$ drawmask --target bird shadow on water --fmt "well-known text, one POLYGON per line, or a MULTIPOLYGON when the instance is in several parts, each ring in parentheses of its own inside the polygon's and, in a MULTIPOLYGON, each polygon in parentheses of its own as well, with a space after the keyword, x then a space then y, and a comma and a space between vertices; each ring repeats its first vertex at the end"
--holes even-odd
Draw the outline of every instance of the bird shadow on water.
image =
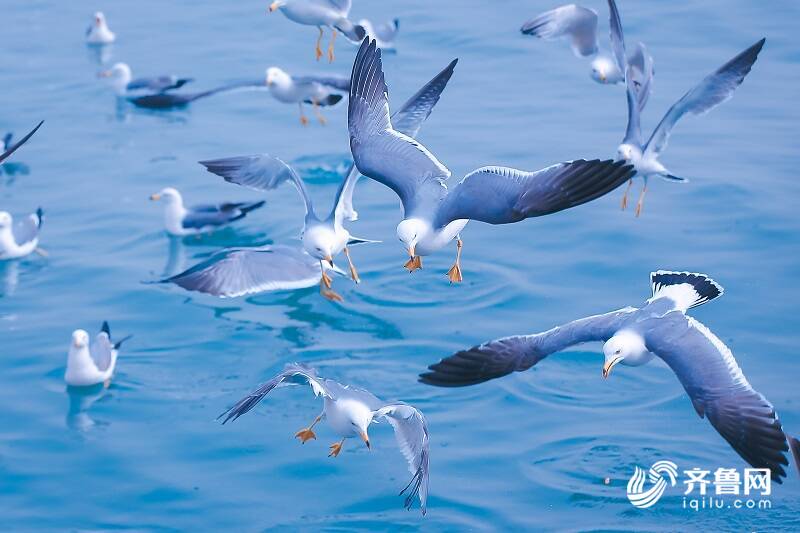
POLYGON ((69 405, 65 420, 68 428, 80 433, 85 433, 96 427, 104 427, 110 425, 107 421, 96 420, 90 416, 89 411, 92 405, 101 400, 110 399, 112 395, 108 388, 103 384, 99 384, 91 387, 75 387, 67 386, 66 391, 69 398, 69 405))

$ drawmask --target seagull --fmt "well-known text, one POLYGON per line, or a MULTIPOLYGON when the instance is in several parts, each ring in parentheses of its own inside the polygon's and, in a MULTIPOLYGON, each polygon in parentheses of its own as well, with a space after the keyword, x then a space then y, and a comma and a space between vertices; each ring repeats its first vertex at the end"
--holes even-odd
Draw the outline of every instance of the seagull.
POLYGON ((318 109, 323 106, 332 106, 339 102, 349 90, 350 82, 349 78, 338 76, 293 76, 281 69, 273 66, 266 70, 266 84, 272 96, 277 100, 284 103, 297 103, 300 110, 300 120, 303 125, 308 125, 308 120, 303 113, 303 103, 311 104, 319 123, 323 125, 327 122, 318 109))
POLYGON ((395 43, 399 29, 399 19, 396 18, 391 21, 384 23, 373 25, 371 21, 364 19, 359 20, 357 24, 364 28, 367 37, 377 40, 377 46, 385 52, 395 50, 395 43))
POLYGON ((35 214, 31 214, 14 224, 13 217, 7 211, 0 211, 0 260, 18 259, 35 252, 41 255, 47 255, 45 251, 38 247, 39 235, 43 221, 43 212, 40 207, 35 214))
MULTIPOLYGON (((599 53, 597 30, 598 26, 598 13, 594 10, 574 4, 569 4, 547 11, 524 23, 521 29, 522 34, 536 37, 546 40, 555 40, 563 38, 569 40, 573 53, 578 57, 593 57, 591 78, 600 84, 618 84, 624 82, 626 65, 636 66, 637 72, 642 81, 653 77, 653 61, 644 44, 640 42, 626 62, 624 57, 620 58, 606 53, 599 53)), ((609 5, 615 4, 613 0, 609 0, 609 5)))
MULTIPOLYGON (((786 474, 782 466, 789 464, 784 454, 788 449, 787 439, 773 407, 765 397, 751 387, 728 347, 704 325, 685 313, 690 309, 708 302, 722 295, 722 287, 705 274, 659 270, 651 274, 652 297, 640 308, 628 307, 608 313, 580 319, 537 334, 501 338, 457 353, 429 367, 430 371, 420 376, 420 382, 445 387, 457 387, 476 384, 531 368, 549 355, 585 342, 602 341, 604 354, 603 377, 607 379, 615 365, 640 366, 657 357, 664 361, 676 375, 689 396, 698 415, 706 418, 739 455, 753 467, 769 469, 778 483, 786 474)), ((792 448, 800 449, 794 440, 792 448)))
POLYGON ((116 366, 118 351, 123 342, 131 338, 130 335, 115 343, 111 339, 110 329, 107 322, 103 322, 101 330, 90 345, 89 335, 85 330, 79 329, 73 332, 67 360, 67 367, 64 378, 67 385, 75 387, 85 387, 97 385, 101 383, 108 387, 116 366))
MULTIPOLYGON (((633 165, 637 174, 642 176, 644 184, 635 211, 637 217, 641 214, 649 177, 659 177, 667 181, 686 183, 686 179, 674 175, 657 159, 666 148, 672 129, 681 117, 688 113, 698 115, 706 113, 718 105, 732 97, 733 93, 750 71, 766 40, 762 38, 711 74, 705 77, 700 83, 685 94, 669 109, 654 130, 646 143, 642 143, 640 120, 640 109, 637 103, 636 84, 630 75, 626 80, 626 90, 628 114, 628 121, 624 138, 617 150, 617 158, 633 165)), ((623 58, 625 50, 621 24, 612 24, 612 35, 616 34, 612 40, 617 55, 623 58)), ((633 182, 629 182, 622 200, 622 209, 627 207, 627 195, 633 182)))
POLYGON ((535 172, 527 172, 499 166, 482 167, 468 174, 454 187, 449 190, 444 181, 450 177, 450 171, 426 148, 414 139, 394 129, 389 113, 388 90, 384 80, 380 51, 374 41, 365 40, 360 47, 353 68, 348 117, 351 150, 356 167, 362 174, 391 188, 401 199, 404 219, 397 225, 397 235, 407 248, 410 258, 404 266, 411 272, 422 267, 421 256, 430 254, 443 247, 455 238, 457 242, 456 261, 447 274, 451 283, 462 281, 460 258, 463 244, 459 234, 470 219, 493 224, 505 224, 554 213, 598 198, 623 183, 633 175, 632 167, 623 162, 578 160, 556 164, 535 172))
POLYGON ((400 449, 408 463, 409 470, 413 477, 400 494, 410 490, 403 505, 410 510, 416 496, 420 499, 421 513, 425 516, 429 481, 429 436, 426 422, 422 413, 412 406, 401 402, 385 402, 368 391, 348 385, 343 385, 333 380, 320 377, 312 367, 295 363, 286 365, 285 369, 255 390, 219 416, 224 424, 248 412, 276 387, 292 385, 310 385, 315 397, 322 396, 324 401, 323 410, 308 427, 297 432, 295 436, 303 443, 317 438, 312 428, 324 418, 330 427, 341 439, 330 446, 329 457, 338 457, 347 438, 361 438, 370 450, 369 425, 384 420, 392 426, 400 449))
POLYGON ((318 61, 323 55, 321 44, 323 36, 323 27, 329 27, 333 33, 327 50, 329 63, 334 61, 334 47, 337 31, 341 32, 351 41, 358 42, 365 38, 366 33, 363 27, 354 24, 347 18, 351 7, 351 0, 275 0, 269 6, 269 13, 279 10, 289 19, 299 24, 317 26, 319 31, 319 36, 316 42, 315 54, 318 61))
MULTIPOLYGON (((341 220, 357 220, 357 214, 353 207, 353 192, 360 175, 352 164, 343 184, 337 192, 333 223, 312 220, 320 229, 312 234, 303 234, 303 249, 291 246, 267 246, 255 248, 236 248, 220 251, 205 261, 183 272, 162 281, 176 284, 187 290, 197 291, 221 297, 235 297, 267 291, 307 288, 319 283, 324 296, 336 300, 337 296, 323 278, 330 280, 329 272, 344 276, 347 274, 325 259, 325 249, 330 247, 332 259, 336 254, 332 242, 343 242, 342 228, 337 231, 336 217, 341 220), (323 254, 317 253, 316 248, 323 249, 323 254)), ((293 169, 275 157, 264 154, 201 162, 212 172, 231 182, 261 190, 272 190, 287 180, 304 187, 293 169)), ((436 104, 453 73, 457 62, 457 58, 435 76, 407 101, 392 117, 396 128, 409 135, 416 135, 436 104)), ((358 276, 353 267, 352 277, 357 280, 358 276)))
POLYGON ((86 29, 86 43, 93 45, 103 45, 113 43, 116 38, 115 34, 108 27, 105 16, 102 12, 97 12, 94 14, 93 23, 86 29))
POLYGON ((207 204, 188 207, 184 206, 182 196, 178 190, 170 186, 150 196, 150 200, 155 201, 161 200, 165 201, 164 220, 165 229, 168 233, 174 236, 196 235, 213 231, 224 227, 235 221, 243 218, 250 212, 263 206, 265 201, 247 203, 243 202, 235 203, 207 204))
POLYGON ((42 125, 44 121, 40 121, 38 125, 21 139, 13 145, 9 146, 12 139, 12 133, 7 133, 3 140, 3 150, 0 154, 0 164, 4 161, 20 147, 30 139, 42 125))

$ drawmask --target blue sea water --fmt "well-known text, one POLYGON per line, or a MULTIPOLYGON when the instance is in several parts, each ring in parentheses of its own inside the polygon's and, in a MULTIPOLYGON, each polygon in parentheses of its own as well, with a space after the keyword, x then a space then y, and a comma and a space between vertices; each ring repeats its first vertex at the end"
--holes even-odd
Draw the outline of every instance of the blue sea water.
MULTIPOLYGON (((328 303, 313 289, 227 300, 142 283, 196 263, 220 247, 294 241, 300 229, 302 206, 288 185, 268 197, 268 206, 234 227, 202 239, 169 240, 162 231, 160 208, 147 196, 167 185, 180 188, 191 203, 260 198, 259 194, 224 183, 195 163, 200 159, 266 152, 297 163, 319 205, 328 205, 349 157, 345 104, 325 111, 330 124, 301 127, 295 106, 280 105, 263 91, 218 95, 179 111, 153 112, 117 106, 112 92, 95 77, 103 62, 125 61, 140 75, 172 73, 196 78, 198 88, 261 75, 272 64, 296 73, 349 73, 355 49, 340 38, 334 65, 313 61, 315 30, 266 13, 266 2, 4 0, 1 129, 22 133, 43 118, 45 125, 0 177, 0 207, 19 215, 42 205, 47 215, 41 243, 50 255, 0 265, 0 526, 4 530, 262 530, 266 529, 589 530, 800 530, 800 484, 796 470, 771 494, 771 510, 694 510, 682 508, 683 486, 673 487, 653 509, 637 510, 627 500, 625 487, 635 467, 671 459, 682 469, 746 466, 705 420, 699 419, 674 375, 662 364, 616 369, 610 380, 602 380, 600 346, 587 346, 550 358, 534 370, 468 389, 435 389, 415 382, 427 365, 459 349, 500 336, 540 331, 572 319, 642 302, 649 294, 648 273, 659 268, 705 271, 726 287, 725 297, 691 312, 730 346, 751 383, 773 402, 787 431, 800 434, 798 330, 800 108, 797 104, 800 56, 795 35, 800 6, 794 1, 619 2, 628 41, 644 40, 655 58, 657 82, 643 119, 646 130, 694 83, 764 35, 768 40, 759 60, 732 100, 702 117, 687 117, 677 126, 663 160, 687 185, 654 182, 640 219, 619 209, 621 191, 567 212, 500 228, 472 222, 464 232, 464 284, 450 287, 444 275, 454 256, 455 246, 425 260, 425 269, 410 275, 400 267, 406 258, 393 232, 399 217, 395 195, 367 179, 357 189, 355 234, 384 242, 352 250, 364 282, 359 287, 337 279, 344 303, 328 303), (226 407, 291 361, 311 362, 323 375, 417 405, 427 416, 432 440, 429 515, 405 511, 397 494, 410 478, 388 425, 374 426, 372 452, 349 441, 338 459, 327 458, 327 444, 337 437, 321 425, 317 440, 301 446, 292 436, 320 411, 306 389, 278 389, 254 412, 223 428, 214 419, 226 407), (97 328, 105 319, 116 333, 134 335, 121 354, 116 377, 109 390, 68 393, 62 380, 71 330, 97 328), (83 31, 97 8, 104 11, 119 41, 99 55, 83 43, 83 31)), ((625 128, 623 88, 597 85, 588 78, 588 62, 573 57, 565 43, 545 43, 520 36, 520 23, 556 3, 538 1, 354 1, 353 18, 400 19, 398 50, 383 62, 395 107, 456 56, 461 60, 444 95, 419 137, 458 176, 487 163, 534 169, 565 159, 612 156, 625 128)), ((605 2, 585 1, 600 12, 603 43, 607 28, 605 2)))

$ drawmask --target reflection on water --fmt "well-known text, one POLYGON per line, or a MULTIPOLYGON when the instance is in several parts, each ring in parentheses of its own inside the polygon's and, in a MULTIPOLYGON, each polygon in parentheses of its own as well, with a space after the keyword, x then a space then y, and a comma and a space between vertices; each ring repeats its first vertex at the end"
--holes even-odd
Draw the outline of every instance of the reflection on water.
POLYGON ((93 404, 110 394, 104 383, 91 387, 75 387, 67 386, 66 390, 69 398, 69 406, 66 418, 66 423, 69 428, 77 431, 84 432, 88 431, 97 425, 107 425, 109 422, 101 422, 94 419, 90 416, 89 410, 93 404))

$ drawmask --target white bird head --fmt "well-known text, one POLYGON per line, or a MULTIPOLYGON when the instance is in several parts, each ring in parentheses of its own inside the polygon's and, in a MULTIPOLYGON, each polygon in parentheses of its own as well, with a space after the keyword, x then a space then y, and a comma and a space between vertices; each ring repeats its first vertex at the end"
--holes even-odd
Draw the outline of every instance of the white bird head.
POLYGON ((347 412, 354 429, 370 450, 371 446, 368 433, 368 429, 373 420, 374 414, 367 406, 359 402, 352 402, 348 407, 347 412))
POLYGON ((103 13, 98 11, 99 12, 95 12, 94 17, 94 24, 97 28, 102 27, 106 25, 106 21, 105 16, 103 13))
POLYGON ((289 0, 276 0, 272 2, 271 2, 269 6, 268 5, 268 10, 270 13, 275 11, 279 9, 287 4, 289 0))
POLYGON ((167 187, 158 192, 151 195, 149 200, 156 201, 163 199, 167 205, 178 204, 182 204, 182 198, 178 190, 171 187, 167 187))
POLYGON ((592 70, 591 73, 591 78, 599 83, 607 84, 612 76, 612 74, 616 69, 611 59, 607 57, 598 55, 591 63, 592 70))
POLYGON ((620 363, 631 366, 635 366, 643 363, 642 356, 648 353, 647 349, 641 336, 633 332, 623 330, 618 332, 604 343, 603 350, 605 360, 602 372, 603 377, 606 378, 610 375, 612 369, 616 364, 620 363))
POLYGON ((81 349, 87 347, 89 343, 89 335, 85 330, 79 329, 72 332, 72 346, 77 349, 81 349))
POLYGON ((98 73, 98 77, 108 79, 117 93, 122 94, 127 90, 127 86, 130 82, 132 78, 132 72, 129 66, 126 63, 120 62, 115 64, 109 69, 98 73))
POLYGON ((639 148, 628 143, 623 143, 618 146, 617 151, 617 158, 623 160, 633 162, 635 163, 641 155, 641 151, 639 148))
POLYGON ((336 235, 332 228, 321 224, 306 228, 302 238, 305 251, 317 260, 328 262, 331 267, 333 267, 333 256, 336 239, 336 235))
POLYGON ((274 67, 269 67, 266 71, 265 81, 267 86, 270 87, 274 85, 281 86, 288 85, 291 79, 288 73, 281 69, 273 66, 274 67))
POLYGON ((10 213, 4 211, 0 211, 0 229, 10 228, 13 222, 13 219, 10 213))
POLYGON ((416 245, 430 230, 430 226, 423 220, 416 218, 409 218, 401 221, 398 225, 396 230, 399 240, 404 243, 409 254, 412 258, 416 256, 416 245))

